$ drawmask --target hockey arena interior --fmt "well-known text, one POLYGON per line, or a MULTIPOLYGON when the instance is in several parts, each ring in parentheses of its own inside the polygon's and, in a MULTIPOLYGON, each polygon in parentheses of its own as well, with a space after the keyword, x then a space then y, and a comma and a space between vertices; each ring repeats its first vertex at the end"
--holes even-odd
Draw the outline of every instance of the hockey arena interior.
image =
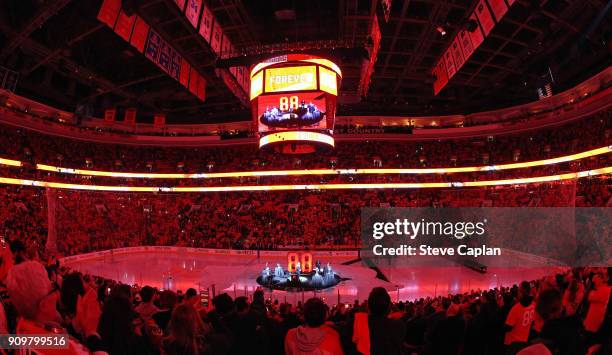
POLYGON ((612 25, 609 0, 6 0, 0 3, 0 354, 296 354, 456 354, 612 354, 612 25))

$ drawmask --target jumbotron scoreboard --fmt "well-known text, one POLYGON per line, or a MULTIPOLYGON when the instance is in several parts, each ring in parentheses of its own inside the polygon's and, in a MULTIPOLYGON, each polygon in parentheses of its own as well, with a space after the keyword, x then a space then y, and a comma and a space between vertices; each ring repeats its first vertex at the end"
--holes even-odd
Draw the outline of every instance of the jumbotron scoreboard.
POLYGON ((339 67, 330 60, 306 54, 289 54, 269 59, 254 66, 250 74, 250 96, 252 107, 254 128, 259 136, 259 148, 271 148, 279 152, 293 154, 310 153, 322 148, 334 148, 333 132, 335 118, 336 102, 342 74, 339 67))

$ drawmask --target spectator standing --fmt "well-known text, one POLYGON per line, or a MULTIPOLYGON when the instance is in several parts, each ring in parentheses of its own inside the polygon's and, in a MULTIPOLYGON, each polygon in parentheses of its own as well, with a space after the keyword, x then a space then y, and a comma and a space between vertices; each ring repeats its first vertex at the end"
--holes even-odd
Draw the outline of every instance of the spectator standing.
POLYGON ((338 333, 329 326, 325 324, 327 317, 327 307, 319 298, 310 298, 304 305, 304 318, 305 324, 289 330, 285 339, 285 355, 341 355, 343 354, 338 333))

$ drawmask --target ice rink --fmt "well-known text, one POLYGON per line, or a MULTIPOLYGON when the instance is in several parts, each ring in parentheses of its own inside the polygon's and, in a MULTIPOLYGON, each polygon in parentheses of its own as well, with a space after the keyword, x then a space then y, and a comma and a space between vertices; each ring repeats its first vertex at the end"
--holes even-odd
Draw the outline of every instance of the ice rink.
MULTIPOLYGON (((85 273, 102 276, 130 284, 146 285, 183 291, 190 287, 209 290, 216 293, 226 292, 232 296, 250 295, 258 286, 255 280, 267 263, 273 269, 277 262, 286 269, 287 258, 280 256, 234 255, 205 255, 190 253, 180 248, 174 250, 162 251, 157 250, 115 254, 105 253, 96 253, 78 260, 69 257, 63 264, 85 273)), ((487 273, 483 274, 462 266, 426 267, 399 266, 380 269, 389 282, 376 277, 376 271, 358 262, 348 265, 341 264, 355 258, 347 256, 321 256, 314 254, 314 260, 320 259, 323 264, 330 262, 335 272, 343 278, 349 278, 336 286, 317 293, 329 303, 344 302, 352 302, 356 299, 365 299, 373 287, 381 286, 386 288, 395 300, 409 300, 422 297, 466 292, 472 289, 488 289, 500 286, 507 286, 525 280, 535 279, 558 271, 555 267, 507 268, 489 269, 487 273)), ((313 292, 307 292, 302 296, 302 292, 266 291, 266 297, 292 302, 313 296, 313 292)))

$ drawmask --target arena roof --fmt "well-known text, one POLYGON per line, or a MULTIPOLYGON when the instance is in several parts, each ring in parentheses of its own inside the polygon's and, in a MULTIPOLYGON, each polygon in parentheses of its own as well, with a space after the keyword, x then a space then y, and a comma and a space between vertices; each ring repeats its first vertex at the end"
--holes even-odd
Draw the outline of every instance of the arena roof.
POLYGON ((392 0, 389 20, 385 21, 380 2, 376 0, 302 1, 204 0, 236 48, 233 53, 217 56, 189 22, 173 0, 122 0, 123 9, 141 17, 202 74, 207 83, 205 102, 196 97, 97 19, 102 0, 7 0, 0 3, 0 65, 19 73, 16 93, 71 111, 77 110, 101 117, 104 108, 137 107, 140 121, 152 120, 153 113, 166 113, 168 123, 201 123, 243 121, 250 116, 249 103, 236 97, 219 75, 219 69, 237 62, 246 64, 260 58, 265 51, 284 52, 303 49, 328 54, 340 63, 344 76, 338 110, 339 115, 428 115, 469 113, 537 100, 536 88, 552 80, 555 93, 566 89, 610 65, 609 41, 611 22, 606 0, 517 0, 459 72, 438 95, 434 95, 432 68, 458 32, 467 27, 469 15, 478 3, 474 0, 392 0), (382 38, 370 86, 365 96, 358 93, 362 64, 371 41, 369 27, 373 14, 378 16, 382 38))

